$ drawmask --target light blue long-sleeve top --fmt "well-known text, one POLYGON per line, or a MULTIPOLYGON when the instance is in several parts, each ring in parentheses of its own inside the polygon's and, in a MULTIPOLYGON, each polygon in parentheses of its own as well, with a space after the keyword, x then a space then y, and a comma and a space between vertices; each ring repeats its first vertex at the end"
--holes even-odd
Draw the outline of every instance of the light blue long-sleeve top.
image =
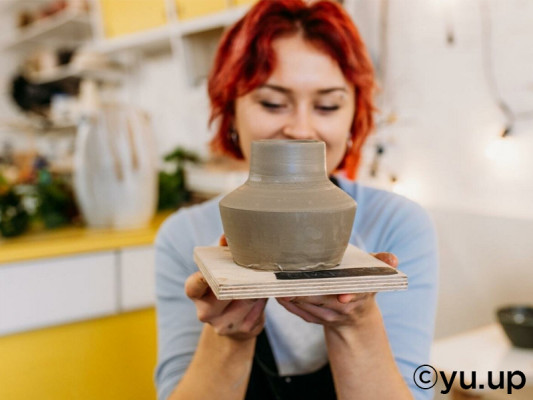
MULTIPOLYGON (((432 390, 421 390, 414 384, 413 374, 417 366, 428 363, 434 328, 437 294, 438 263, 436 233, 429 216, 419 205, 399 195, 358 184, 341 178, 337 178, 341 188, 357 201, 357 210, 350 243, 368 252, 391 252, 398 257, 400 270, 408 275, 408 291, 377 293, 377 299, 395 360, 403 377, 417 400, 430 400, 433 394, 432 390)), ((193 260, 193 247, 216 245, 223 231, 218 207, 219 197, 202 204, 180 210, 167 219, 161 228, 156 240, 156 277, 158 344, 158 361, 155 373, 158 396, 160 400, 167 399, 187 369, 195 351, 203 325, 197 318, 194 303, 184 294, 184 284, 187 277, 198 270, 193 260)), ((322 326, 306 322, 282 308, 275 300, 270 299, 266 308, 266 330, 281 376, 312 372, 326 364, 327 358, 322 326)), ((388 377, 382 377, 385 385, 388 377)))

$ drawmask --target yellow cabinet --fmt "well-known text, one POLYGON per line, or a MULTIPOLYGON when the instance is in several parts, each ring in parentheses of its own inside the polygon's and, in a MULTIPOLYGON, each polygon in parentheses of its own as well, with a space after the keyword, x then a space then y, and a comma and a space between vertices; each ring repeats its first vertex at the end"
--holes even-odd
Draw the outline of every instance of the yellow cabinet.
POLYGON ((257 2, 259 0, 231 0, 232 3, 231 4, 235 6, 246 5, 251 5, 257 2))
POLYGON ((111 38, 127 34, 138 32, 165 25, 167 22, 165 0, 100 0, 103 24, 106 38, 111 38))
POLYGON ((197 17, 210 14, 224 10, 227 6, 227 0, 176 0, 176 7, 179 19, 183 20, 197 17))
POLYGON ((154 309, 150 308, 102 318, 68 324, 0 338, 0 399, 6 400, 61 399, 92 400, 140 399, 145 400, 156 400, 156 395, 152 377, 156 360, 157 347, 156 342, 156 322, 154 309))

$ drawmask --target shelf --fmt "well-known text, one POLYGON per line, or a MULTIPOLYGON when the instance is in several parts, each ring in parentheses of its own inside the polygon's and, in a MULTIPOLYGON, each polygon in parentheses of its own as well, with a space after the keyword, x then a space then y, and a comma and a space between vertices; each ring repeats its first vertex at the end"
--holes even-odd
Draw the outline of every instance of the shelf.
POLYGON ((242 6, 232 7, 226 10, 209 15, 188 20, 181 21, 176 24, 176 33, 183 35, 188 35, 228 26, 234 23, 243 16, 250 9, 250 5, 244 5, 242 6))
POLYGON ((33 7, 40 6, 47 3, 48 0, 0 0, 0 11, 7 11, 22 8, 29 9, 33 7))
POLYGON ((74 121, 70 122, 53 123, 53 124, 49 126, 45 125, 43 121, 35 119, 23 119, 25 120, 17 119, 12 120, 0 120, 0 127, 9 130, 19 132, 26 132, 31 133, 40 132, 44 133, 45 132, 49 133, 56 132, 58 133, 75 131, 77 129, 77 125, 74 121))
POLYGON ((109 54, 113 53, 133 50, 137 50, 144 53, 148 52, 152 52, 162 48, 166 48, 170 47, 171 29, 170 25, 166 25, 161 27, 155 28, 145 31, 126 35, 111 39, 105 39, 94 42, 86 47, 89 49, 104 54, 109 54))
POLYGON ((36 74, 29 77, 30 81, 35 84, 42 84, 61 81, 71 78, 88 78, 99 82, 110 83, 120 83, 123 78, 123 72, 116 69, 81 69, 74 66, 63 67, 57 68, 49 72, 40 74, 36 74))
POLYGON ((170 212, 162 212, 155 215, 151 223, 144 228, 128 230, 101 229, 70 226, 57 229, 26 233, 20 237, 0 240, 1 251, 0 256, 0 269, 6 263, 10 263, 35 259, 63 256, 82 253, 107 251, 123 247, 147 245, 152 244, 161 223, 169 216, 170 212))
POLYGON ((192 19, 170 23, 164 26, 148 30, 111 39, 105 39, 95 42, 89 46, 90 49, 104 54, 109 54, 118 52, 136 50, 147 53, 170 48, 170 40, 174 37, 191 35, 231 25, 244 15, 250 9, 249 5, 230 8, 224 11, 192 19))
POLYGON ((26 50, 42 42, 52 38, 56 41, 59 39, 64 39, 70 43, 74 41, 80 41, 90 36, 91 29, 90 24, 90 17, 88 13, 66 9, 66 10, 21 29, 3 44, 4 50, 12 50, 17 49, 26 50))

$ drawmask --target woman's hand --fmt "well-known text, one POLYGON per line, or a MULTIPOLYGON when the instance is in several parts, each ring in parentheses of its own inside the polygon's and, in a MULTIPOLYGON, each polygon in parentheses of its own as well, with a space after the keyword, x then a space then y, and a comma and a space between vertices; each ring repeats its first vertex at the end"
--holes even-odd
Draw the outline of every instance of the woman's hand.
MULTIPOLYGON (((337 328, 348 326, 354 327, 363 322, 372 308, 376 306, 375 301, 375 293, 357 293, 353 294, 326 295, 316 296, 309 296, 285 298, 277 298, 278 302, 289 311, 299 316, 308 322, 320 324, 326 327, 337 328)), ((372 255, 393 267, 397 267, 398 263, 396 256, 390 253, 378 253, 372 255)))
MULTIPOLYGON (((217 334, 238 340, 246 340, 254 338, 262 331, 265 322, 264 311, 267 299, 239 300, 218 300, 210 288, 202 273, 199 271, 188 277, 185 283, 185 294, 195 303, 198 319, 203 322, 211 325, 217 334)), ((220 245, 227 245, 224 235, 220 239, 220 245)))

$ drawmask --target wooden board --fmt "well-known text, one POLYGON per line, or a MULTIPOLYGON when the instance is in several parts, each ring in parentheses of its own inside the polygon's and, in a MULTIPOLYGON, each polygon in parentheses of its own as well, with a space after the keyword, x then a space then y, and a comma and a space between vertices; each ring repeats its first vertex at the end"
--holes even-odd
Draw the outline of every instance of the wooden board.
POLYGON ((303 296, 350 293, 394 291, 407 289, 407 276, 353 245, 349 245, 339 266, 331 269, 316 271, 279 271, 281 272, 255 270, 239 266, 233 261, 229 247, 220 246, 206 247, 195 247, 194 252, 194 259, 218 299, 223 300, 274 297, 303 296))

